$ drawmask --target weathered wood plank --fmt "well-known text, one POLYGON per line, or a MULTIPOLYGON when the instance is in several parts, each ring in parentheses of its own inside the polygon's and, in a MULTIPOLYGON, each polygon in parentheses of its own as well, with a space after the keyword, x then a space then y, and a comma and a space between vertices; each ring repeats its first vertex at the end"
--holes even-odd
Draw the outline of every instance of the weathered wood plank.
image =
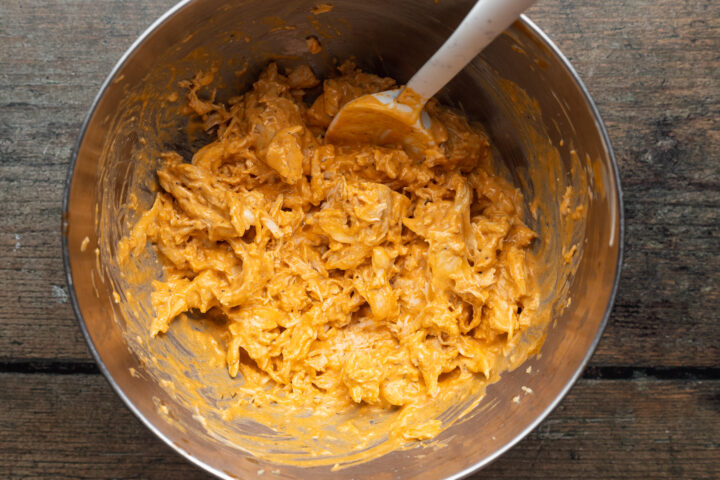
POLYGON ((695 364, 711 366, 720 363, 716 324, 720 307, 720 167, 717 154, 720 143, 720 41, 720 3, 707 0, 677 2, 644 0, 597 2, 540 1, 529 13, 571 60, 596 101, 607 126, 619 164, 625 196, 626 222, 626 249, 623 275, 611 322, 592 362, 597 365, 630 362, 645 365, 695 364))
POLYGON ((0 374, 0 389, 3 405, 0 411, 0 479, 41 478, 105 479, 111 478, 144 479, 210 478, 170 449, 141 424, 120 401, 101 375, 36 375, 0 374))
POLYGON ((11 0, 0 2, 0 102, 0 321, 0 358, 52 358, 88 360, 89 354, 67 299, 60 245, 60 225, 61 203, 68 162, 82 121, 102 81, 123 52, 150 23, 172 5, 174 1, 110 0, 32 1, 11 0))
POLYGON ((720 473, 720 459, 717 454, 720 443, 720 407, 719 403, 720 381, 701 382, 657 381, 637 379, 633 381, 580 381, 563 402, 530 436, 475 478, 480 478, 619 479, 638 479, 717 478, 720 473))
MULTIPOLYGON (((593 360, 594 365, 717 365, 720 361, 716 324, 720 300, 720 178, 717 153, 720 142, 720 59, 716 53, 720 36, 720 3, 711 0, 675 1, 591 1, 541 0, 529 14, 567 54, 587 84, 605 118, 617 153, 625 189, 628 240, 623 278, 612 320, 593 360)), ((0 358, 50 358, 86 361, 89 357, 66 298, 60 250, 59 215, 66 166, 81 120, 106 73, 124 50, 149 23, 171 5, 175 0, 29 0, 6 0, 0 5, 0 114, 0 322, 0 358)))
MULTIPOLYGON (((559 408, 526 439, 474 478, 571 479, 575 478, 636 479, 716 478, 720 472, 720 458, 717 454, 720 443, 720 381, 687 382, 641 379, 634 381, 580 381, 559 408)), ((29 478, 122 478, 209 478, 173 452, 141 425, 121 403, 100 375, 34 375, 0 374, 0 392, 9 392, 0 411, 0 477, 10 479, 29 478)))

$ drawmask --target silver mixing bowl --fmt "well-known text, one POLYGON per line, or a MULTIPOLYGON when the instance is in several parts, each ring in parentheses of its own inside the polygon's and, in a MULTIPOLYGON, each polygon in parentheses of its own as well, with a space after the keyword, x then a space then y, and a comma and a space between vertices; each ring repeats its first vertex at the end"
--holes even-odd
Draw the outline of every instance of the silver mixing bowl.
POLYGON ((273 59, 286 65, 308 62, 319 76, 328 74, 333 57, 344 59, 354 55, 364 69, 406 81, 451 32, 471 6, 472 0, 393 0, 333 0, 333 10, 318 16, 310 13, 315 1, 255 0, 187 0, 177 5, 151 26, 127 51, 104 83, 86 119, 70 165, 63 210, 63 250, 71 301, 91 350, 105 376, 124 402, 151 431, 189 460, 222 478, 249 478, 262 469, 268 478, 460 478, 486 465, 514 445, 543 420, 573 385, 596 347, 611 308, 619 277, 623 238, 622 202, 617 169, 607 134, 594 104, 573 68, 549 39, 528 18, 521 18, 477 58, 439 96, 445 102, 463 108, 471 118, 484 123, 509 176, 528 198, 550 191, 542 201, 558 207, 529 222, 555 247, 547 252, 556 262, 572 243, 581 247, 565 274, 558 277, 556 298, 550 300, 557 317, 549 327, 542 353, 489 387, 475 414, 455 424, 439 436, 443 448, 417 448, 395 452, 336 473, 328 467, 305 468, 268 463, 209 436, 187 407, 179 404, 162 386, 141 350, 145 344, 128 334, 127 312, 122 310, 125 291, 114 267, 116 243, 134 217, 127 207, 129 192, 135 188, 146 206, 152 198, 153 159, 142 152, 172 149, 187 153, 194 148, 182 132, 186 121, 170 103, 156 100, 172 91, 183 92, 176 83, 214 65, 220 66, 218 98, 226 98, 248 87, 261 68, 273 59), (566 240, 560 239, 564 219, 559 213, 560 199, 567 185, 580 188, 587 207, 583 221, 576 222, 566 240), (557 170, 540 167, 542 160, 527 131, 531 127, 541 131, 558 156, 557 170), (307 35, 316 35, 324 45, 321 54, 311 55, 304 46, 307 35), (512 401, 523 385, 533 390, 533 395, 523 394, 521 404, 512 401), (248 71, 238 77, 233 73, 247 61, 248 71), (527 98, 508 88, 508 82, 527 94, 527 98), (532 108, 517 108, 524 97, 532 108))

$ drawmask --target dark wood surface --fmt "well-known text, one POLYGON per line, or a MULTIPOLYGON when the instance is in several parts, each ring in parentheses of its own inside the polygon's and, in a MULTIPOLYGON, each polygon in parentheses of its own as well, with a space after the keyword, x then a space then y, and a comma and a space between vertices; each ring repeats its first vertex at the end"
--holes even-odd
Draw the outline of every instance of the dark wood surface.
MULTIPOLYGON (((611 321, 583 378, 551 416, 537 430, 476 478, 720 478, 720 167, 720 2, 709 0, 575 0, 540 0, 529 14, 571 60, 591 92, 605 120, 618 159, 625 195, 627 240, 623 274, 611 321)), ((208 478, 151 435, 118 400, 93 363, 67 300, 60 249, 60 210, 67 165, 82 119, 107 72, 140 32, 172 4, 172 0, 0 0, 0 478, 208 478)))
MULTIPOLYGON (((718 409, 720 405, 720 381, 660 380, 645 378, 629 380, 581 380, 557 410, 522 442, 473 479, 520 479, 543 478, 559 479, 594 478, 603 479, 718 478, 718 409)), ((51 477, 101 479, 121 478, 182 479, 209 478, 206 474, 187 462, 151 434, 124 406, 100 375, 15 374, 0 374, 0 390, 12 392, 9 403, 0 410, 0 444, 3 448, 2 478, 51 477)))

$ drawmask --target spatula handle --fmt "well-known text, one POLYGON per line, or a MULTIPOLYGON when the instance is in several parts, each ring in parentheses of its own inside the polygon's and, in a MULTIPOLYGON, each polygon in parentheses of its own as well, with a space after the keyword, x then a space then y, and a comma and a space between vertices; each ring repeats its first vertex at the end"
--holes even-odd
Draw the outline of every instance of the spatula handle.
POLYGON ((501 34, 519 15, 533 4, 536 0, 478 0, 468 14, 454 32, 446 41, 411 79, 407 86, 419 95, 424 103, 435 94, 444 86, 495 38, 501 34))

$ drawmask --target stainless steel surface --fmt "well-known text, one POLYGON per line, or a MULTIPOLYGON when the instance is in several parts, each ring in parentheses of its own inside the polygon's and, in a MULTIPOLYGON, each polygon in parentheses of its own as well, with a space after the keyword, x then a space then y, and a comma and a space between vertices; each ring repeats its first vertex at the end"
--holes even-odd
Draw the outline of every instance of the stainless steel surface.
MULTIPOLYGON (((549 331, 541 357, 529 361, 537 375, 528 376, 523 368, 504 375, 501 381, 490 387, 482 405, 486 411, 454 426, 440 436, 446 448, 398 451, 370 462, 335 473, 328 467, 302 468, 270 464, 243 454, 209 437, 188 411, 178 407, 179 422, 167 423, 155 407, 158 400, 172 406, 174 400, 148 376, 130 374, 130 368, 142 372, 145 367, 128 348, 120 323, 114 321, 113 290, 93 252, 103 243, 98 238, 99 217, 111 218, 114 206, 120 208, 127 197, 126 181, 145 181, 152 173, 136 169, 131 162, 142 135, 159 148, 183 140, 156 136, 156 126, 176 132, 181 120, 159 105, 143 111, 127 102, 138 91, 158 92, 217 62, 228 89, 220 89, 220 98, 245 86, 269 60, 268 51, 282 56, 285 63, 307 62, 320 74, 327 72, 333 55, 341 59, 354 55, 366 69, 405 81, 437 49, 469 9, 473 1, 420 2, 405 0, 391 2, 336 0, 332 12, 316 17, 308 13, 315 1, 251 0, 230 3, 223 0, 199 0, 180 3, 154 24, 126 53, 104 84, 83 127, 70 168, 63 212, 63 243, 67 276, 72 302, 89 345, 104 374, 131 410, 157 435, 191 461, 223 478, 249 478, 264 470, 264 478, 443 478, 458 478, 484 466, 520 440, 553 409, 576 380, 594 350, 609 315, 619 275, 622 245, 622 208, 619 181, 611 147, 597 110, 575 72, 553 44, 525 17, 492 44, 439 95, 446 101, 461 105, 471 117, 484 122, 506 163, 513 169, 533 168, 534 159, 519 139, 516 126, 527 120, 509 107, 509 99, 498 86, 500 77, 514 82, 536 100, 554 145, 566 145, 559 150, 563 166, 569 166, 572 148, 580 159, 592 159, 584 168, 594 177, 585 230, 581 233, 585 249, 570 291, 572 302, 549 331), (324 53, 313 56, 305 51, 305 36, 316 33, 323 43, 324 53), (511 401, 523 384, 536 393, 522 397, 522 409, 511 401), (249 72, 239 82, 232 72, 241 68, 244 59, 249 59, 249 72), (277 23, 278 16, 296 29, 270 31, 277 23), (207 47, 200 54, 188 55, 199 46, 207 47), (86 236, 90 244, 84 252, 80 247, 86 236), (98 209, 103 194, 111 200, 98 209), (120 117, 126 128, 113 128, 120 117), (183 421, 187 432, 176 427, 183 421)), ((122 229, 124 222, 117 218, 116 227, 122 229)))

